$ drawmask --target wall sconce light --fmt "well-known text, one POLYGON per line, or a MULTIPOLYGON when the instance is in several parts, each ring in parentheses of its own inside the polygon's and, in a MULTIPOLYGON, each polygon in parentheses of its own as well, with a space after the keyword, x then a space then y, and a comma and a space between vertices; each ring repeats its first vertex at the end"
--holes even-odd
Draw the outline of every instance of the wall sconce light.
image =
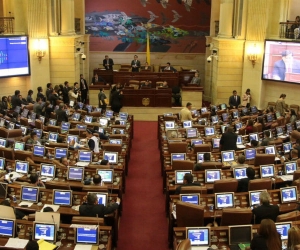
POLYGON ((35 48, 36 58, 37 56, 39 63, 44 56, 45 56, 46 52, 46 42, 41 40, 36 40, 35 44, 35 48))
POLYGON ((257 49, 256 44, 255 44, 249 49, 248 54, 248 58, 252 63, 253 69, 254 67, 258 57, 258 47, 257 49))

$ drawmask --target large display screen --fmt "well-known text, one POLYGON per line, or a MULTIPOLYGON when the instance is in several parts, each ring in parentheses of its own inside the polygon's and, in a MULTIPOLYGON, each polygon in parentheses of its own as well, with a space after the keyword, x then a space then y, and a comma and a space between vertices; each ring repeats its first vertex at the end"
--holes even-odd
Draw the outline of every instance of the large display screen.
POLYGON ((0 77, 6 77, 26 75, 30 75, 30 68, 28 48, 28 36, 6 36, 4 37, 0 37, 0 77))
POLYGON ((299 51, 300 47, 300 43, 296 42, 289 41, 285 41, 265 40, 265 50, 264 54, 263 63, 262 80, 267 80, 282 81, 300 84, 300 56, 299 51))

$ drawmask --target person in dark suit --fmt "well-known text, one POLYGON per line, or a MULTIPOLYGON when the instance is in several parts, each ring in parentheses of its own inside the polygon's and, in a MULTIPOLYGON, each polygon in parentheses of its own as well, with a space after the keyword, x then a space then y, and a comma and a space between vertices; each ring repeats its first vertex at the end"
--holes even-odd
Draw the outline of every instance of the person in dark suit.
POLYGON ((67 81, 64 82, 63 93, 63 100, 65 104, 68 104, 69 102, 69 96, 68 94, 70 89, 69 86, 69 82, 67 81))
POLYGON ((177 70, 172 66, 171 66, 170 62, 167 62, 167 65, 164 69, 164 71, 168 71, 177 72, 177 70))
POLYGON ((121 108, 123 107, 122 101, 123 95, 123 93, 124 92, 116 90, 118 91, 114 91, 111 96, 111 108, 115 113, 119 113, 121 108))
POLYGON ((80 82, 81 98, 81 102, 85 104, 86 104, 88 91, 88 85, 86 81, 83 77, 83 74, 80 74, 80 82))
POLYGON ((60 102, 59 107, 55 112, 56 114, 56 118, 57 122, 63 122, 61 121, 68 122, 68 117, 65 110, 64 109, 64 105, 65 104, 61 103, 60 102))
POLYGON ((252 167, 248 167, 246 170, 246 172, 247 178, 240 179, 238 182, 238 187, 237 192, 248 192, 248 187, 249 181, 255 179, 255 172, 253 168, 252 167))
POLYGON ((270 137, 270 131, 269 130, 265 130, 264 133, 265 137, 262 141, 260 145, 261 146, 268 146, 270 141, 272 141, 272 139, 270 137))
POLYGON ((253 223, 256 224, 260 224, 260 222, 264 219, 270 219, 276 222, 276 219, 279 214, 279 207, 276 205, 271 205, 270 202, 270 198, 269 194, 265 191, 264 191, 260 193, 260 203, 261 205, 257 207, 252 210, 253 216, 253 223))
POLYGON ((46 96, 47 100, 49 100, 49 97, 52 92, 52 90, 53 88, 51 83, 47 83, 46 87, 47 85, 46 96))
POLYGON ((102 204, 98 204, 98 199, 95 193, 89 193, 86 198, 86 203, 80 205, 79 210, 80 216, 96 217, 103 218, 104 218, 104 215, 109 214, 113 212, 117 209, 118 209, 120 203, 120 199, 118 197, 115 203, 113 203, 109 206, 105 206, 102 204))
POLYGON ((237 107, 241 104, 241 100, 240 96, 237 95, 237 91, 235 90, 234 89, 233 94, 234 95, 230 96, 229 100, 229 104, 230 108, 234 108, 232 109, 239 108, 237 107))
POLYGON ((105 59, 103 61, 103 67, 107 70, 113 70, 113 66, 114 64, 113 59, 109 58, 109 56, 107 55, 105 55, 105 59))
POLYGON ((131 61, 132 72, 139 72, 139 70, 141 66, 141 64, 139 60, 138 61, 138 57, 136 54, 134 57, 134 60, 131 61))
POLYGON ((38 94, 37 92, 37 98, 41 98, 43 103, 44 102, 46 101, 46 97, 44 96, 42 92, 43 92, 43 90, 41 86, 40 85, 37 89, 38 94))
POLYGON ((180 194, 181 188, 181 187, 186 186, 199 186, 199 184, 195 183, 193 183, 193 175, 188 173, 187 172, 184 176, 183 180, 183 184, 177 187, 175 191, 175 194, 180 194))
POLYGON ((97 73, 95 73, 94 77, 92 79, 92 84, 102 83, 106 84, 107 83, 105 79, 100 76, 99 77, 97 73))
POLYGON ((288 50, 284 50, 281 54, 282 58, 281 60, 275 62, 273 67, 272 78, 275 80, 285 80, 286 74, 287 73, 300 73, 300 61, 298 60, 293 59, 293 55, 292 51, 288 50))
POLYGON ((226 131, 222 135, 220 142, 221 149, 222 151, 231 150, 236 150, 237 133, 236 135, 232 127, 227 127, 226 131))

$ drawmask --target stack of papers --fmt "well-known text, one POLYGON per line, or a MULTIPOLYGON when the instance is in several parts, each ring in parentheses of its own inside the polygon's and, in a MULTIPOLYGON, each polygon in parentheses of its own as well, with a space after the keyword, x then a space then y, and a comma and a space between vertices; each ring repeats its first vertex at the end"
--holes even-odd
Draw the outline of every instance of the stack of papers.
POLYGON ((92 247, 94 246, 90 245, 80 244, 76 244, 75 248, 73 249, 76 250, 92 250, 92 247))
POLYGON ((23 201, 19 203, 19 206, 26 206, 30 207, 34 204, 31 202, 29 202, 23 201))
POLYGON ((280 176, 280 178, 284 181, 293 181, 293 175, 284 175, 280 176))
POLYGON ((17 238, 9 238, 5 246, 6 247, 16 248, 25 249, 26 246, 28 242, 28 240, 21 239, 17 238))

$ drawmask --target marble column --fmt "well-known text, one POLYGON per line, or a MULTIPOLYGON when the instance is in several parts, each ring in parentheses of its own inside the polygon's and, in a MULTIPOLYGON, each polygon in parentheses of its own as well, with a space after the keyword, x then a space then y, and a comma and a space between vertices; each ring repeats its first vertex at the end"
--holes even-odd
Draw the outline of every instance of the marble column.
POLYGON ((74 0, 61 0, 61 35, 68 36, 76 35, 75 34, 75 24, 74 5, 74 0))
POLYGON ((220 9, 219 28, 219 32, 218 37, 221 38, 232 38, 233 20, 234 0, 221 0, 220 9))

